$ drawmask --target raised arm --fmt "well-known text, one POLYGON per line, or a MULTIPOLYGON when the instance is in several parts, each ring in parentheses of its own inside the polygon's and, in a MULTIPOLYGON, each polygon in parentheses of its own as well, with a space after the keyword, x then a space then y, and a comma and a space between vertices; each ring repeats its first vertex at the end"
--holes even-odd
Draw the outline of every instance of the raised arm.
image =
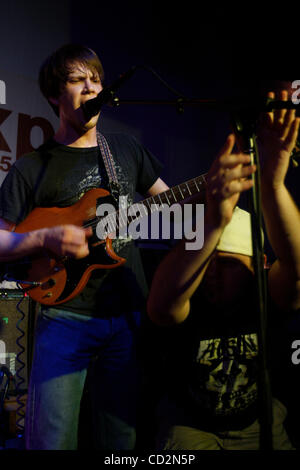
MULTIPOLYGON (((300 305, 300 216, 298 207, 292 198, 285 184, 285 180, 292 151, 295 145, 299 130, 299 119, 295 115, 295 110, 278 110, 265 115, 258 134, 259 149, 262 171, 262 195, 263 213, 268 237, 277 259, 272 266, 268 277, 270 294, 279 307, 286 309, 298 309, 300 305)), ((288 93, 283 90, 276 98, 287 101, 288 93)), ((274 93, 269 93, 270 99, 275 97, 274 93)))
POLYGON ((248 156, 243 154, 232 154, 235 141, 234 135, 230 135, 227 139, 225 144, 214 162, 208 174, 207 180, 206 203, 204 233, 204 244, 201 250, 186 250, 186 240, 181 241, 164 259, 158 268, 153 280, 148 301, 148 312, 151 319, 156 323, 163 325, 169 325, 182 322, 190 312, 190 299, 202 280, 210 259, 225 227, 231 220, 233 211, 239 198, 240 192, 248 190, 252 185, 252 181, 243 179, 255 171, 255 166, 242 166, 248 164, 250 160, 248 156))

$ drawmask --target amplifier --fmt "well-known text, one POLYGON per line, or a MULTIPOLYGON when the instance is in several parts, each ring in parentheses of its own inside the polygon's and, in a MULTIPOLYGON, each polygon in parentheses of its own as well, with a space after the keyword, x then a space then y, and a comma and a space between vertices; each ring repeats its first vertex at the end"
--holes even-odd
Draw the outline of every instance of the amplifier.
POLYGON ((33 350, 33 340, 35 320, 36 303, 31 300, 31 298, 20 289, 0 289, 0 367, 4 366, 9 369, 12 380, 10 386, 10 391, 17 390, 21 392, 27 391, 33 350))

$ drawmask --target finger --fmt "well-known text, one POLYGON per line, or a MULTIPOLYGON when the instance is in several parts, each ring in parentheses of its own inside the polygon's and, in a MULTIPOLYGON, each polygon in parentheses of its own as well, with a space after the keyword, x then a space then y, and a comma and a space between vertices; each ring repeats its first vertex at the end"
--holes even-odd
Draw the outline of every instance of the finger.
POLYGON ((248 164, 251 160, 251 159, 250 155, 241 153, 238 154, 222 155, 219 160, 219 165, 220 169, 226 169, 226 168, 230 169, 240 164, 245 165, 243 164, 248 164))
POLYGON ((211 167, 209 171, 209 175, 213 176, 218 170, 220 166, 220 159, 225 157, 229 155, 231 153, 235 143, 235 138, 234 134, 229 134, 224 144, 218 153, 216 157, 212 163, 211 167))
POLYGON ((72 253, 72 256, 76 258, 77 259, 82 258, 88 256, 89 252, 88 244, 86 244, 81 246, 76 250, 76 251, 72 253))
POLYGON ((91 228, 83 229, 80 227, 72 225, 67 225, 62 228, 62 237, 61 242, 62 246, 62 250, 66 252, 67 256, 71 256, 77 255, 77 251, 80 250, 87 251, 87 235, 89 235, 91 228))
POLYGON ((72 243, 77 244, 81 243, 85 241, 85 233, 84 229, 75 225, 66 225, 62 227, 62 234, 63 240, 64 242, 72 244, 72 243))
POLYGON ((258 125, 259 125, 259 129, 267 129, 271 127, 273 122, 273 113, 271 112, 267 113, 263 113, 259 118, 258 125))
POLYGON ((228 198, 236 194, 249 190, 253 185, 254 184, 252 180, 248 180, 241 181, 235 180, 225 185, 220 193, 223 198, 228 198))
POLYGON ((229 134, 223 146, 219 152, 217 156, 217 160, 218 159, 223 156, 225 157, 231 154, 232 151, 235 144, 235 135, 233 134, 229 134))
POLYGON ((88 227, 84 229, 85 234, 86 238, 88 238, 93 235, 93 232, 92 227, 88 227))
MULTIPOLYGON (((283 123, 286 113, 286 109, 275 109, 274 112, 274 121, 278 123, 279 125, 283 123)), ((278 94, 278 99, 282 101, 287 101, 288 97, 288 92, 285 90, 281 90, 278 94)))
POLYGON ((85 243, 86 239, 92 235, 93 234, 92 227, 82 227, 74 226, 70 225, 68 233, 70 238, 70 242, 72 239, 75 244, 85 243))
POLYGON ((291 126, 288 134, 285 140, 285 145, 288 151, 291 152, 294 148, 296 145, 297 140, 299 132, 300 122, 300 118, 296 118, 293 122, 291 126))
POLYGON ((290 109, 292 110, 287 110, 284 121, 282 131, 282 135, 281 137, 283 140, 286 139, 286 138, 290 131, 291 127, 292 124, 295 119, 296 110, 294 109, 290 109))
MULTIPOLYGON (((268 116, 268 121, 264 124, 267 124, 268 125, 273 123, 274 121, 274 115, 273 111, 268 112, 270 113, 266 113, 265 112, 266 120, 268 116)), ((275 98, 275 94, 274 91, 270 91, 267 93, 267 97, 272 100, 276 99, 275 98)))
POLYGON ((250 165, 248 166, 240 166, 231 170, 225 171, 223 177, 223 181, 229 182, 235 180, 248 177, 249 176, 255 172, 257 168, 256 165, 250 165))

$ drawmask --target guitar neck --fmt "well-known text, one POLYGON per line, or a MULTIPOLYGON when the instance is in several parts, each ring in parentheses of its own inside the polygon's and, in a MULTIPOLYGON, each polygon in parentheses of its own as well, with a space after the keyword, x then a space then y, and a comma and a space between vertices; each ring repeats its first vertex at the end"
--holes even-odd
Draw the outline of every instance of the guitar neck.
POLYGON ((151 196, 134 204, 125 210, 121 209, 104 217, 100 222, 103 227, 106 226, 110 228, 113 233, 116 228, 119 229, 129 226, 127 225, 134 220, 147 216, 151 213, 157 212, 161 210, 163 206, 170 206, 180 202, 192 196, 205 191, 206 185, 206 179, 207 173, 190 180, 184 183, 180 184, 154 196, 151 196))
POLYGON ((192 196, 200 193, 205 190, 206 186, 206 178, 207 174, 203 174, 186 182, 182 183, 154 196, 149 197, 144 200, 139 202, 139 204, 142 204, 148 208, 152 212, 159 210, 162 205, 166 205, 170 206, 173 204, 178 203, 192 196))

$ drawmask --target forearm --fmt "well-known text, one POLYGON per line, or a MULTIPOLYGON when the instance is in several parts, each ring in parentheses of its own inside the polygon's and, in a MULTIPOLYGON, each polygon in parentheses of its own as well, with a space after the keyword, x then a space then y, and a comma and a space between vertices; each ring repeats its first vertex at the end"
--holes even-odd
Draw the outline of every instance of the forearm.
POLYGON ((14 260, 37 252, 41 250, 43 246, 44 241, 43 230, 38 230, 34 231, 25 233, 16 233, 5 230, 0 230, 0 262, 14 260))
POLYGON ((182 240, 163 260, 155 274, 152 284, 148 302, 148 312, 151 319, 156 323, 163 325, 169 325, 182 322, 188 316, 190 307, 190 300, 203 278, 209 261, 222 233, 222 229, 213 227, 205 223, 204 232, 204 244, 201 250, 186 250, 186 241, 182 240))
POLYGON ((300 230, 300 217, 299 210, 292 198, 284 183, 275 189, 263 185, 262 193, 263 213, 269 240, 278 260, 295 278, 300 279, 300 242, 299 238, 300 230))
POLYGON ((148 302, 148 312, 151 319, 155 322, 162 325, 168 325, 182 322, 188 316, 190 309, 190 300, 201 282, 211 257, 219 241, 225 227, 230 221, 241 191, 246 191, 252 186, 252 182, 247 179, 249 175, 255 172, 256 168, 252 165, 248 166, 250 159, 248 155, 232 153, 235 142, 234 136, 230 134, 223 147, 213 163, 207 177, 206 202, 204 224, 204 243, 202 248, 197 250, 186 250, 186 240, 181 242, 167 255, 158 268, 153 280, 148 302))
POLYGON ((46 251, 52 256, 57 257, 62 257, 83 258, 89 254, 88 238, 92 235, 92 228, 83 228, 72 225, 61 225, 32 231, 23 234, 10 232, 7 230, 0 230, 0 261, 4 261, 13 260, 21 257, 46 251))

